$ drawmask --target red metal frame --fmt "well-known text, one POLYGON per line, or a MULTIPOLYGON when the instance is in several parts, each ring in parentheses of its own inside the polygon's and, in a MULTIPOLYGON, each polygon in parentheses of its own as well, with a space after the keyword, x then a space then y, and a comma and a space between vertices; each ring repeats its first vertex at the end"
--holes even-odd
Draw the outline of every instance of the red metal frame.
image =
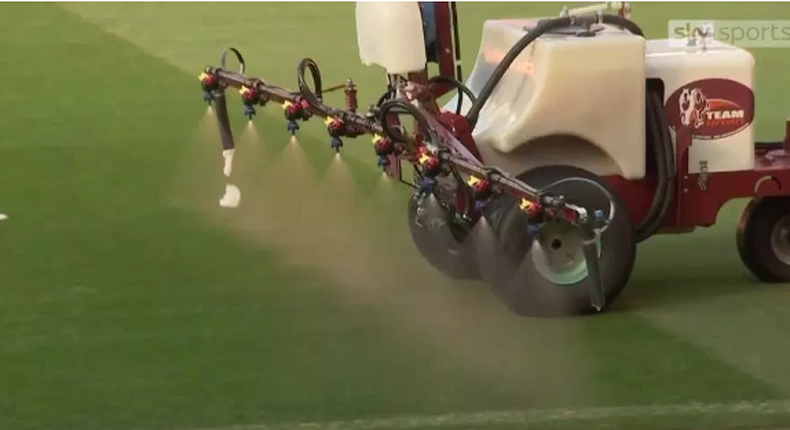
POLYGON ((482 157, 476 144, 472 136, 468 121, 464 117, 451 112, 442 112, 438 119, 447 129, 451 131, 462 144, 468 150, 476 157, 478 161, 483 162, 482 157))
MULTIPOLYGON (((456 78, 456 72, 455 43, 452 30, 453 26, 451 10, 451 2, 434 2, 434 6, 437 34, 437 43, 439 75, 445 77, 456 78)), ((440 113, 438 120, 449 129, 458 139, 478 160, 482 161, 481 155, 471 134, 468 123, 464 117, 448 112, 442 112, 439 106, 434 103, 433 110, 440 113)), ((454 90, 452 86, 445 84, 437 84, 431 90, 431 94, 435 100, 454 90)))
MULTIPOLYGON (((752 170, 710 173, 706 175, 689 173, 689 150, 693 141, 689 132, 684 126, 677 130, 676 141, 676 155, 678 174, 678 186, 676 200, 663 223, 663 230, 668 231, 682 231, 694 227, 708 227, 713 225, 722 206, 735 199, 782 195, 790 195, 790 152, 784 149, 774 150, 763 150, 755 148, 755 162, 752 170)), ((655 178, 650 177, 637 181, 630 181, 618 176, 611 176, 605 178, 623 200, 628 208, 635 223, 640 222, 647 213, 655 190, 655 178)), ((785 148, 790 147, 790 120, 786 125, 785 148)))
MULTIPOLYGON (((439 75, 445 77, 456 78, 456 61, 454 53, 454 43, 452 31, 453 25, 451 11, 451 2, 434 2, 435 23, 437 32, 437 39, 436 46, 438 57, 439 75)), ((435 98, 439 98, 453 90, 452 86, 445 84, 438 84, 433 87, 431 92, 435 98)))
MULTIPOLYGON (((439 61, 439 72, 441 76, 452 77, 456 75, 455 69, 454 44, 452 32, 451 2, 435 2, 434 5, 436 17, 437 41, 437 46, 439 61)), ((452 89, 446 86, 446 92, 452 89)))

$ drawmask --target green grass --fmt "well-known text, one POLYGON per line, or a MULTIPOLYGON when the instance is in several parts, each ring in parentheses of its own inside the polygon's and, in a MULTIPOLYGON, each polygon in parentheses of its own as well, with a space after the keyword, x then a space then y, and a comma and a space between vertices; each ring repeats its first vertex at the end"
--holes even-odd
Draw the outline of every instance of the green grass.
MULTIPOLYGON (((456 285, 439 277, 414 255, 402 220, 404 190, 381 195, 374 192, 378 177, 368 142, 348 142, 346 163, 354 177, 349 189, 332 187, 335 169, 321 124, 309 124, 300 136, 313 179, 302 179, 299 163, 289 164, 285 125, 275 108, 262 110, 255 126, 264 143, 248 140, 240 148, 245 206, 232 213, 214 207, 224 183, 217 173, 219 144, 206 126, 195 75, 227 46, 237 46, 247 57, 250 71, 287 86, 295 83, 295 65, 304 55, 317 59, 328 82, 354 76, 366 101, 381 91, 381 71, 358 66, 351 4, 83 4, 3 4, 0 8, 0 47, 6 109, 0 121, 0 211, 11 217, 0 224, 0 426, 8 430, 218 428, 266 423, 366 419, 468 412, 782 400, 790 397, 785 334, 790 325, 786 287, 756 284, 739 262, 734 248, 734 227, 742 202, 729 204, 716 227, 687 236, 657 238, 641 247, 638 265, 629 287, 612 312, 593 319, 557 321, 525 320, 510 315, 477 283, 456 285), (289 195, 284 188, 320 187, 308 196, 289 195), (351 218, 340 206, 354 207, 351 218)), ((635 4, 635 18, 653 38, 664 36, 666 20, 673 18, 787 19, 790 11, 784 4, 635 4)), ((781 136, 790 101, 784 72, 790 64, 786 49, 758 50, 758 138, 768 140, 781 136)), ((598 426, 641 428, 696 428, 790 424, 790 414, 734 413, 603 419, 598 426)), ((555 14, 559 5, 461 3, 465 59, 474 58, 484 19, 555 14)), ((546 427, 590 428, 590 423, 571 420, 546 423, 546 427)), ((464 426, 494 430, 508 423, 492 423, 464 426)))

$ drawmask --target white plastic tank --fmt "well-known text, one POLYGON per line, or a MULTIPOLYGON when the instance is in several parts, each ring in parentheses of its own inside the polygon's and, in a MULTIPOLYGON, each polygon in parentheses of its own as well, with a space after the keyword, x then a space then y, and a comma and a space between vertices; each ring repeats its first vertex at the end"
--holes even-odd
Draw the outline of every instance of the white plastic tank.
POLYGON ((647 42, 647 77, 660 78, 665 86, 665 104, 674 139, 674 130, 681 125, 689 128, 693 137, 693 144, 689 151, 689 173, 698 173, 705 168, 707 172, 750 170, 754 164, 754 58, 747 50, 712 40, 700 42, 695 46, 686 46, 684 41, 673 39, 669 40, 652 40, 647 42))
MULTIPOLYGON (((602 175, 621 175, 628 179, 639 179, 645 176, 645 42, 643 38, 613 27, 607 26, 593 37, 580 37, 573 34, 549 34, 541 36, 520 54, 503 78, 482 111, 474 135, 486 163, 494 164, 514 173, 541 165, 557 163, 575 165, 602 175), (564 136, 574 137, 545 140, 546 136, 564 136)), ((509 49, 535 24, 536 20, 498 20, 486 22, 477 62, 467 84, 477 94, 509 49)), ((454 109, 456 101, 452 100, 445 109, 454 109)))
POLYGON ((358 44, 361 62, 368 66, 377 65, 386 69, 387 73, 404 75, 424 69, 427 61, 422 19, 419 2, 356 2, 356 20, 358 44))

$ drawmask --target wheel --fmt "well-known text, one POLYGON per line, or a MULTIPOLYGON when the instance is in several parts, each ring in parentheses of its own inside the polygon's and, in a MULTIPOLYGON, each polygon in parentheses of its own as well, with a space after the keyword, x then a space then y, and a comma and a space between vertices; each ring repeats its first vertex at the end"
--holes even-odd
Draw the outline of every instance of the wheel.
MULTIPOLYGON (((491 287, 495 295, 511 310, 520 316, 555 317, 593 313, 589 292, 590 282, 578 232, 569 222, 557 220, 545 223, 536 231, 530 233, 526 215, 512 197, 501 197, 487 209, 485 219, 490 234, 475 233, 481 274, 491 287)), ((636 254, 634 228, 623 204, 611 190, 614 200, 615 213, 612 222, 599 239, 600 269, 607 305, 611 305, 625 287, 633 268, 636 254)), ((565 196, 566 201, 585 207, 590 211, 602 210, 608 218, 610 213, 608 197, 602 192, 586 182, 569 181, 552 188, 551 192, 565 196)), ((576 177, 591 180, 609 189, 597 176, 585 170, 568 166, 546 166, 533 169, 519 176, 523 182, 539 189, 562 179, 576 177)))
POLYGON ((460 223, 456 222, 454 212, 440 205, 436 198, 431 198, 420 207, 414 192, 408 201, 408 223, 412 240, 422 257, 435 269, 449 278, 457 280, 472 280, 480 277, 472 240, 467 240, 469 228, 460 223))
POLYGON ((737 246, 739 254, 746 267, 759 279, 765 282, 790 282, 790 197, 765 197, 751 200, 743 212, 737 230, 737 246))

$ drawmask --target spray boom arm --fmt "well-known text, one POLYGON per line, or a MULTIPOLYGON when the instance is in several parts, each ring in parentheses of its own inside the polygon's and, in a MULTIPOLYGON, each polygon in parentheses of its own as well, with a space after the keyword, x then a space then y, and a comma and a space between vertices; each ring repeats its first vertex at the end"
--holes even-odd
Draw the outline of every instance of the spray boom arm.
MULTIPOLYGON (((258 107, 273 102, 281 105, 288 123, 288 130, 294 135, 299 128, 298 121, 306 121, 315 116, 325 118, 332 149, 339 152, 343 145, 342 138, 353 138, 363 135, 372 135, 380 166, 386 168, 392 160, 399 164, 404 159, 412 163, 420 179, 419 185, 410 184, 419 190, 420 197, 435 195, 434 189, 440 178, 467 176, 467 181, 458 180, 458 191, 468 200, 462 212, 463 216, 472 223, 477 221, 488 203, 498 195, 509 194, 520 201, 520 207, 535 225, 553 218, 562 218, 579 228, 584 239, 590 276, 599 279, 595 241, 614 216, 613 203, 606 220, 601 210, 591 214, 584 208, 567 202, 560 196, 546 191, 559 183, 537 189, 493 167, 485 166, 464 147, 454 134, 411 97, 395 96, 399 94, 409 94, 414 88, 405 83, 389 88, 378 104, 365 114, 357 113, 356 89, 352 81, 325 91, 344 88, 346 93, 346 107, 337 109, 324 104, 320 70, 315 62, 308 58, 302 60, 298 67, 298 91, 292 91, 246 75, 244 58, 236 49, 231 48, 222 55, 221 67, 207 67, 199 76, 204 93, 204 101, 215 104, 223 150, 234 150, 235 145, 230 123, 225 92, 229 88, 237 89, 245 108, 245 114, 251 121, 258 107), (406 134, 396 118, 402 114, 410 114, 418 125, 414 134, 406 134), (239 72, 228 71, 224 65, 228 51, 234 53, 242 66, 239 72), (313 90, 306 84, 305 73, 309 70, 312 76, 313 90)), ((598 280, 591 292, 593 305, 600 310, 603 305, 603 291, 598 280)), ((605 193, 613 200, 605 189, 600 189, 605 193)))
POLYGON ((373 135, 377 154, 381 157, 393 155, 400 160, 408 160, 417 166, 426 177, 458 173, 471 177, 468 183, 478 185, 486 183, 499 192, 507 193, 521 200, 522 207, 534 210, 539 207, 554 211, 575 223, 589 217, 585 209, 565 202, 562 197, 545 193, 514 178, 495 168, 482 165, 458 140, 455 136, 425 110, 404 99, 396 99, 385 102, 364 115, 356 112, 355 92, 352 82, 331 89, 346 88, 347 95, 345 108, 335 108, 323 104, 320 70, 312 59, 303 59, 299 66, 299 91, 292 91, 285 88, 267 83, 264 79, 250 77, 245 74, 245 64, 242 56, 237 50, 230 48, 242 64, 240 72, 234 72, 223 68, 227 52, 222 56, 222 67, 207 67, 199 76, 204 92, 204 101, 215 103, 223 148, 227 150, 236 148, 230 125, 225 92, 229 88, 237 89, 245 107, 245 114, 250 120, 256 114, 255 108, 273 102, 281 105, 289 124, 288 128, 294 135, 298 129, 297 121, 306 121, 316 116, 326 119, 327 130, 332 139, 331 147, 338 152, 343 145, 341 138, 373 135), (392 122, 385 112, 409 113, 417 119, 419 130, 415 135, 407 136, 393 130, 392 122), (311 73, 315 90, 311 90, 306 84, 304 74, 309 69, 311 73))

